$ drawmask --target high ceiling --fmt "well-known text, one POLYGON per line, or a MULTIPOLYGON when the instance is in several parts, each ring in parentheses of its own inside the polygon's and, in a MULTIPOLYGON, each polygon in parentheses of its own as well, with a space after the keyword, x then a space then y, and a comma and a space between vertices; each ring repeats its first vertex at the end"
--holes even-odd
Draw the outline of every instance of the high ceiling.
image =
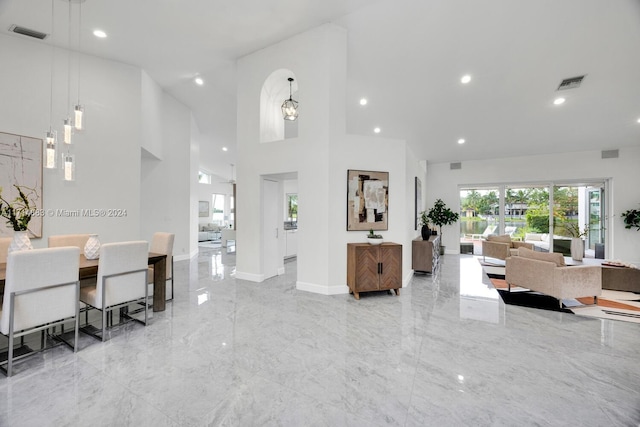
MULTIPOLYGON (((191 108, 202 133, 201 166, 229 179, 230 163, 235 163, 235 59, 329 21, 348 30, 347 132, 374 136, 373 128, 380 127, 380 136, 407 140, 417 156, 430 162, 455 161, 547 153, 620 148, 640 143, 640 0, 540 0, 532 2, 504 0, 276 0, 72 0, 74 12, 82 4, 81 51, 142 67, 167 91, 191 108), (557 91, 561 79, 586 75, 580 88, 557 91), (91 33, 97 27, 108 33, 107 39, 96 39, 91 33), (197 74, 206 81, 202 87, 192 83, 197 74), (560 95, 567 101, 557 107, 552 101, 560 95), (462 84, 459 79, 466 74, 472 75, 469 84, 462 84), (369 101, 363 108, 358 102, 363 96, 369 101)), ((0 35, 24 37, 7 32, 12 23, 50 34, 52 0, 0 0, 0 35)), ((68 47, 68 0, 54 0, 54 36, 44 41, 68 47)))

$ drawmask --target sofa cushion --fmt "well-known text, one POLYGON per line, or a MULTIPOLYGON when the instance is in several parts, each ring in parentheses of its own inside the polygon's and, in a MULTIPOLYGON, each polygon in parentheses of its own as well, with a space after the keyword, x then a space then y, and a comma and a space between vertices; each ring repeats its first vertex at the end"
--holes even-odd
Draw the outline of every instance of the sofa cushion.
POLYGON ((487 241, 490 241, 502 243, 506 243, 510 244, 511 242, 511 237, 508 235, 491 235, 487 236, 487 241))
POLYGON ((539 252, 522 247, 518 249, 518 255, 523 258, 533 259, 543 261, 551 262, 555 264, 560 267, 565 266, 564 258, 561 253, 556 253, 552 252, 548 253, 543 252, 539 252))
POLYGON ((524 241, 541 241, 542 234, 538 233, 527 233, 526 232, 524 241))

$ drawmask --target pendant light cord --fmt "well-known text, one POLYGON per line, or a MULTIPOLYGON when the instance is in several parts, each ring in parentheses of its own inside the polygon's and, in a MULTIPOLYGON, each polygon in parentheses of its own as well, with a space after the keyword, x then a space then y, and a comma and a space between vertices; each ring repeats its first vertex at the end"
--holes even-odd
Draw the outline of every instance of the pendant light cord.
POLYGON ((77 76, 78 82, 78 87, 77 91, 78 99, 78 105, 80 105, 80 82, 81 60, 80 56, 81 52, 81 39, 82 17, 82 3, 79 4, 78 35, 78 48, 77 52, 78 70, 77 76))
MULTIPOLYGON (((52 131, 53 109, 53 96, 54 74, 55 47, 53 41, 51 39, 51 55, 50 78, 50 132, 52 131)), ((53 40, 54 28, 54 6, 55 0, 51 0, 51 36, 53 40)))
POLYGON ((72 15, 71 4, 71 0, 68 0, 69 4, 68 13, 68 24, 69 28, 68 33, 68 78, 67 85, 68 93, 67 104, 67 108, 71 108, 70 94, 71 90, 71 21, 72 15))

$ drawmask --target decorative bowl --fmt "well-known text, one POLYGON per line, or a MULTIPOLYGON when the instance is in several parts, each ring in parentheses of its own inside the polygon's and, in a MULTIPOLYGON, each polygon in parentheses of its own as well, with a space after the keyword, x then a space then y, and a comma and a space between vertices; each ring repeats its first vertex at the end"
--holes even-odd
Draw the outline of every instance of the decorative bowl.
POLYGON ((378 245, 382 244, 384 239, 382 238, 369 238, 368 236, 367 240, 369 244, 374 245, 378 245))

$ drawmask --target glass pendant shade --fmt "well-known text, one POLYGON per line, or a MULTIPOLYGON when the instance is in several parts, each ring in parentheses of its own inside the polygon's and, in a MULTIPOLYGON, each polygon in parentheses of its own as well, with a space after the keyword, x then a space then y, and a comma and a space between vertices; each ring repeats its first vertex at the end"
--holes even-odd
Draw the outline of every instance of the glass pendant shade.
POLYGON ((289 99, 285 100, 281 106, 283 117, 286 120, 293 121, 297 119, 298 115, 298 102, 292 99, 292 82, 295 80, 292 78, 288 78, 290 86, 290 95, 289 99))
POLYGON ((75 160, 72 154, 67 153, 62 155, 63 161, 63 177, 64 181, 75 181, 75 160))
POLYGON ((72 126, 73 128, 72 122, 70 118, 64 120, 64 143, 67 144, 71 144, 72 126))
POLYGON ((298 116, 298 112, 297 110, 298 106, 298 102, 290 98, 290 99, 284 101, 282 105, 282 111, 284 119, 292 121, 296 120, 298 116))
POLYGON ((56 169, 56 131, 50 131, 46 133, 45 157, 44 167, 47 169, 56 169))
POLYGON ((83 107, 80 105, 76 105, 74 111, 75 115, 74 119, 75 129, 78 130, 82 130, 83 128, 83 120, 82 122, 83 116, 83 107))

